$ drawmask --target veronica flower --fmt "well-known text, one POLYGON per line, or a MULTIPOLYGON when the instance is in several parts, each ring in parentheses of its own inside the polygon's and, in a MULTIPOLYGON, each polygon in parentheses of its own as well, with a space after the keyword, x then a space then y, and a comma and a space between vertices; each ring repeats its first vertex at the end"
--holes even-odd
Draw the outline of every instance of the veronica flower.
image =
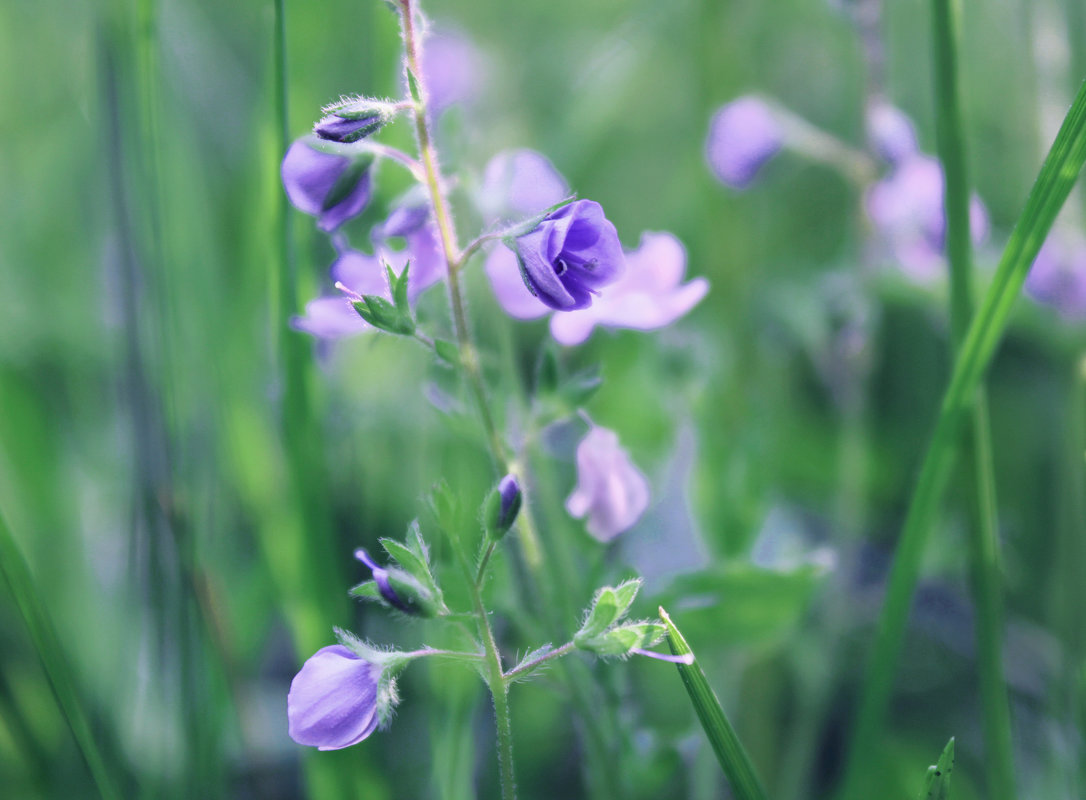
POLYGON ((469 39, 459 33, 443 32, 428 36, 424 42, 421 55, 421 65, 428 93, 428 107, 431 113, 437 114, 455 104, 469 102, 478 94, 486 73, 481 56, 469 39))
POLYGON ((735 189, 746 189, 755 179, 762 166, 780 150, 783 144, 783 132, 769 105, 756 96, 743 96, 727 104, 717 111, 712 120, 706 145, 706 157, 713 172, 720 181, 735 189))
POLYGON ((339 749, 361 742, 377 728, 379 720, 377 705, 379 683, 383 670, 381 666, 365 660, 341 644, 322 648, 309 658, 292 681, 287 700, 288 733, 295 742, 323 750, 339 749))
POLYGON ((384 222, 375 228, 372 235, 379 257, 389 264, 398 275, 409 261, 410 269, 408 277, 408 297, 413 302, 424 291, 442 278, 446 270, 445 259, 436 225, 432 220, 429 203, 425 198, 409 197, 407 201, 396 207, 384 222), (397 249, 392 246, 391 239, 402 239, 405 246, 397 249))
POLYGON ((516 238, 512 243, 524 282, 530 292, 547 306, 559 310, 570 310, 588 307, 599 290, 617 280, 625 269, 625 258, 614 225, 606 219, 600 204, 589 200, 578 200, 546 215, 535 229, 516 238))
POLYGON ((601 542, 606 542, 633 526, 647 508, 649 497, 649 486, 644 476, 631 461, 627 452, 620 446, 617 435, 609 429, 593 425, 579 444, 576 453, 578 484, 566 501, 566 510, 576 518, 587 517, 587 531, 601 542))
POLYGON ((642 236, 639 248, 627 254, 627 269, 620 278, 597 298, 591 307, 552 316, 550 322, 551 333, 558 342, 568 346, 580 344, 588 338, 596 325, 647 330, 664 327, 687 313, 704 297, 709 287, 707 279, 698 277, 682 285, 686 264, 686 253, 680 241, 670 233, 645 232, 642 236))
MULTIPOLYGON (((906 158, 895 166, 889 174, 870 188, 865 196, 865 207, 879 238, 891 257, 899 263, 906 276, 921 282, 937 278, 945 271, 944 248, 945 237, 944 180, 942 168, 937 159, 920 153, 906 158)), ((970 224, 973 241, 978 244, 986 237, 988 225, 987 214, 981 201, 974 196, 970 205, 970 224)))
MULTIPOLYGON (((645 232, 642 237, 639 249, 626 253, 626 271, 616 282, 602 291, 589 308, 552 314, 549 327, 555 340, 566 346, 581 344, 589 337, 595 326, 649 330, 666 326, 685 314, 703 298, 708 289, 708 281, 700 277, 682 284, 686 263, 685 250, 677 238, 666 232, 645 232)), ((485 267, 496 296, 503 309, 513 317, 526 320, 542 316, 552 311, 530 292, 518 275, 514 255, 497 247, 488 256, 485 267)))
POLYGON ((318 218, 318 226, 322 231, 331 232, 360 213, 368 204, 372 193, 371 166, 373 159, 372 154, 355 151, 348 146, 332 142, 323 142, 311 135, 296 140, 287 151, 281 166, 281 175, 285 190, 291 203, 300 210, 318 218))
POLYGON ((1079 234, 1061 236, 1057 234, 1046 241, 1034 262, 1025 283, 1025 291, 1038 302, 1051 306, 1068 318, 1086 319, 1086 240, 1079 234))
POLYGON ((882 100, 877 100, 869 107, 866 120, 868 140, 872 150, 890 164, 897 164, 918 153, 918 144, 914 126, 909 116, 896 107, 882 100))

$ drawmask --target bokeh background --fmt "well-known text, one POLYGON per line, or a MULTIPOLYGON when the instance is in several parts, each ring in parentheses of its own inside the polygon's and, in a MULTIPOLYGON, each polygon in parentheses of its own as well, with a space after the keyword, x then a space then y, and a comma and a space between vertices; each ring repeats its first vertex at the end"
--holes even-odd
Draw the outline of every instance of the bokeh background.
MULTIPOLYGON (((277 70, 273 1, 131 0, 88 2, 4 0, 0 13, 0 504, 58 632, 97 739, 127 798, 357 798, 497 796, 489 702, 471 672, 426 664, 406 672, 393 727, 342 753, 307 753, 286 736, 285 697, 293 673, 339 626, 410 649, 441 634, 350 601, 345 590, 366 576, 349 553, 404 531, 429 487, 442 476, 467 498, 480 498, 492 476, 473 424, 440 413, 427 398, 450 388, 419 347, 372 336, 325 349, 287 327, 287 316, 320 289, 334 251, 301 213, 285 212, 277 173, 283 144, 276 88, 285 75, 289 136, 305 134, 324 104, 345 93, 399 94, 397 18, 379 0, 285 0, 286 73, 277 70), (284 218, 296 291, 282 280, 284 218)), ((472 100, 441 120, 445 165, 469 188, 494 152, 528 146, 547 154, 579 194, 601 202, 629 248, 644 230, 671 230, 687 245, 689 273, 710 278, 711 293, 689 317, 659 333, 600 334, 563 358, 570 370, 600 362, 604 382, 587 411, 619 435, 655 489, 648 516, 610 548, 600 548, 560 508, 576 477, 562 433, 536 453, 543 535, 562 542, 550 576, 573 626, 593 587, 638 572, 648 579, 639 614, 665 603, 698 654, 774 798, 824 798, 836 781, 883 581, 949 367, 945 283, 919 284, 873 254, 859 186, 832 168, 782 153, 744 193, 719 185, 705 163, 704 142, 712 112, 734 96, 759 91, 858 149, 864 147, 864 104, 876 88, 916 120, 922 150, 935 151, 928 6, 925 2, 618 0, 431 0, 434 27, 472 41, 481 63, 472 100)), ((1086 481, 1086 326, 1023 297, 989 377, 1007 609, 1005 654, 1021 797, 1083 797, 1086 481)), ((551 675, 512 692, 520 789, 524 798, 606 796, 583 777, 587 740, 610 742, 613 796, 720 798, 724 784, 672 666, 646 661, 583 666, 596 694, 574 697, 551 675)), ((1072 93, 1086 73, 1086 15, 1078 0, 964 1, 961 63, 971 178, 992 219, 977 265, 990 272, 1072 93)), ((879 798, 912 798, 948 737, 958 737, 954 798, 986 797, 963 518, 968 494, 957 485, 931 538, 884 741, 866 773, 879 798)), ((94 797, 96 792, 8 588, 0 591, 0 794, 8 798, 94 797)), ((493 391, 514 391, 511 375, 530 376, 546 326, 506 319, 476 265, 468 279, 475 331, 494 354, 493 391)), ((514 547, 490 589, 510 654, 541 643, 524 637, 514 547)), ((407 184, 385 168, 375 204, 351 229, 363 233, 407 184)), ((1080 231, 1086 219, 1073 201, 1058 226, 1080 231)), ((410 130, 399 122, 387 140, 409 148, 410 130)), ((461 235, 479 222, 461 209, 461 235)))

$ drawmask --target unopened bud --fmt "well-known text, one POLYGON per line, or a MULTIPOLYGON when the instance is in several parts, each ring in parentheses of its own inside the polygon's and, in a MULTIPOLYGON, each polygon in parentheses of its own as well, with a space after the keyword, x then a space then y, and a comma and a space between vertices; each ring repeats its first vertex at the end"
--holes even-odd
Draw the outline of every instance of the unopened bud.
POLYGON ((494 539, 499 539, 507 533, 517 518, 522 502, 522 493, 517 478, 512 473, 504 477, 488 496, 484 506, 484 522, 488 535, 494 539))

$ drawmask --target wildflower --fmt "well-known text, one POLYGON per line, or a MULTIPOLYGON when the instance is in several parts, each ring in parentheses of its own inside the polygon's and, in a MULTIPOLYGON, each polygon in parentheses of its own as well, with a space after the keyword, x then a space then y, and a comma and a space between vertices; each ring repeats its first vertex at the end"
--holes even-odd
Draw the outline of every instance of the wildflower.
MULTIPOLYGON (((945 214, 944 209, 944 176, 938 160, 927 155, 915 154, 898 163, 889 174, 870 188, 865 197, 866 211, 883 243, 908 277, 921 282, 937 278, 944 269, 945 214)), ((973 241, 978 244, 987 234, 987 214, 979 198, 973 197, 970 206, 970 224, 973 241)))
POLYGON ((299 744, 318 747, 321 751, 339 749, 361 742, 378 727, 378 693, 383 667, 363 659, 342 645, 331 645, 321 649, 308 659, 293 680, 287 697, 288 733, 299 744))
POLYGON ((577 519, 587 515, 587 531, 601 542, 609 541, 635 524, 647 507, 649 498, 648 483, 644 476, 631 461, 628 454, 619 444, 617 435, 609 429, 594 425, 578 446, 576 454, 578 482, 575 489, 566 500, 566 510, 577 519))
POLYGON ((319 297, 306 303, 304 315, 292 317, 290 324, 295 329, 322 339, 338 339, 365 332, 370 327, 361 318, 351 304, 350 300, 342 296, 319 297))
POLYGON ((486 72, 482 57, 467 37, 457 33, 444 32, 426 37, 421 56, 421 65, 428 93, 428 106, 432 114, 438 114, 453 105, 468 102, 478 95, 486 72))
POLYGON ((524 282, 531 293, 550 308, 565 311, 589 307, 594 294, 620 277, 625 267, 625 258, 614 226, 605 217, 599 203, 587 200, 579 200, 546 215, 535 229, 516 238, 511 245, 516 253, 524 282))
POLYGON ((755 96, 743 96, 727 104, 717 111, 712 120, 706 146, 706 156, 713 173, 724 184, 736 189, 746 189, 754 180, 762 166, 782 148, 783 132, 772 110, 766 102, 755 96))
POLYGON ((354 553, 355 557, 371 570, 373 579, 382 598, 390 605, 397 609, 406 613, 410 613, 411 609, 399 596, 390 583, 390 572, 376 563, 363 548, 357 548, 354 553))
POLYGON ((1025 283, 1025 291, 1038 302, 1051 306, 1068 318, 1086 318, 1086 240, 1080 235, 1065 235, 1061 237, 1057 234, 1046 241, 1034 262, 1025 283))
POLYGON ((291 203, 300 210, 318 218, 318 226, 322 231, 331 232, 360 213, 371 199, 372 185, 370 169, 373 159, 372 154, 355 152, 348 147, 331 142, 322 142, 313 135, 296 140, 288 150, 281 165, 281 174, 285 190, 291 203))
POLYGON ((372 235, 379 257, 389 264, 398 275, 409 261, 410 269, 408 280, 408 298, 413 303, 421 293, 440 280, 445 273, 445 260, 436 227, 432 220, 429 202, 424 198, 410 196, 389 214, 388 218, 374 229, 372 235), (405 246, 400 249, 393 248, 390 239, 403 239, 405 246))
POLYGON ((642 236, 639 248, 627 254, 627 270, 591 307, 551 316, 550 326, 553 337, 561 344, 569 346, 580 344, 589 337, 595 325, 648 330, 664 327, 685 314, 703 298, 708 290, 708 281, 701 276, 681 285, 686 264, 685 251, 680 241, 670 233, 645 232, 642 236))
POLYGON ((344 143, 351 143, 367 137, 378 131, 391 120, 396 109, 389 103, 361 98, 346 98, 340 102, 324 108, 325 116, 314 125, 314 133, 321 139, 344 143))
POLYGON ((484 170, 481 193, 481 203, 491 216, 522 218, 537 214, 558 203, 569 195, 569 187, 565 179, 545 156, 529 148, 504 151, 491 159, 484 170))
POLYGON ((489 495, 484 506, 484 525, 489 536, 494 539, 499 539, 509 530, 517 518, 522 502, 522 495, 519 483, 515 475, 510 474, 502 478, 498 485, 489 495))
POLYGON ((918 150, 916 133, 911 119, 898 108, 884 101, 876 100, 868 110, 866 122, 868 140, 873 151, 890 164, 897 164, 916 154, 918 150))

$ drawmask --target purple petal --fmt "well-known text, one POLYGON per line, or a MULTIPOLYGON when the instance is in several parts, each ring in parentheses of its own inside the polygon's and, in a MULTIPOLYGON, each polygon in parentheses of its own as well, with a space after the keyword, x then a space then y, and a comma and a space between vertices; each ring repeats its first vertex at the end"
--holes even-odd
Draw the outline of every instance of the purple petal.
POLYGON ((305 137, 294 142, 287 151, 281 166, 281 175, 285 190, 291 203, 297 208, 307 214, 315 216, 321 213, 325 199, 340 176, 350 163, 347 157, 319 151, 310 147, 305 137))
POLYGON ((898 108, 884 101, 876 101, 869 107, 867 118, 868 139, 873 150, 890 164, 896 164, 918 153, 918 145, 914 126, 910 118, 898 108))
POLYGON ((504 311, 514 318, 525 320, 535 319, 549 312, 549 308, 529 291, 522 278, 516 256, 505 247, 496 247, 488 254, 485 264, 486 271, 496 298, 504 311))
POLYGON ((1057 233, 1046 241, 1035 260, 1025 283, 1025 290, 1036 301, 1054 308, 1067 319, 1086 319, 1086 240, 1077 234, 1067 235, 1057 233))
POLYGON ((387 279, 380 261, 377 257, 352 249, 342 251, 330 268, 332 280, 343 284, 346 288, 359 295, 374 294, 391 300, 387 279))
POLYGON ((706 156, 712 171, 721 182, 736 189, 744 189, 752 183, 761 167, 779 151, 783 142, 781 129, 769 106, 758 97, 746 96, 735 100, 721 108, 712 119, 706 146, 706 156))
POLYGON ((569 195, 569 187, 565 180, 546 157, 535 151, 527 149, 500 152, 486 166, 481 191, 484 205, 491 210, 493 216, 530 217, 556 204, 569 195))
POLYGON ((287 701, 289 736, 300 744, 317 747, 322 750, 338 749, 358 743, 370 735, 377 726, 376 700, 381 668, 362 659, 340 644, 321 648, 307 661, 292 681, 287 701))
POLYGON ((567 511, 574 517, 588 516, 587 531, 601 542, 608 541, 634 525, 648 506, 649 488, 644 475, 632 464, 627 453, 619 444, 617 436, 613 431, 594 425, 578 446, 576 456, 578 476, 578 484, 566 501, 567 511))
POLYGON ((292 317, 290 325, 295 329, 323 339, 338 339, 363 333, 373 329, 363 321, 345 296, 319 298, 306 303, 305 315, 292 317))
POLYGON ((481 56, 468 39, 457 33, 446 32, 427 37, 424 42, 421 59, 428 92, 428 102, 431 112, 439 113, 451 105, 470 101, 477 95, 485 74, 481 56))

